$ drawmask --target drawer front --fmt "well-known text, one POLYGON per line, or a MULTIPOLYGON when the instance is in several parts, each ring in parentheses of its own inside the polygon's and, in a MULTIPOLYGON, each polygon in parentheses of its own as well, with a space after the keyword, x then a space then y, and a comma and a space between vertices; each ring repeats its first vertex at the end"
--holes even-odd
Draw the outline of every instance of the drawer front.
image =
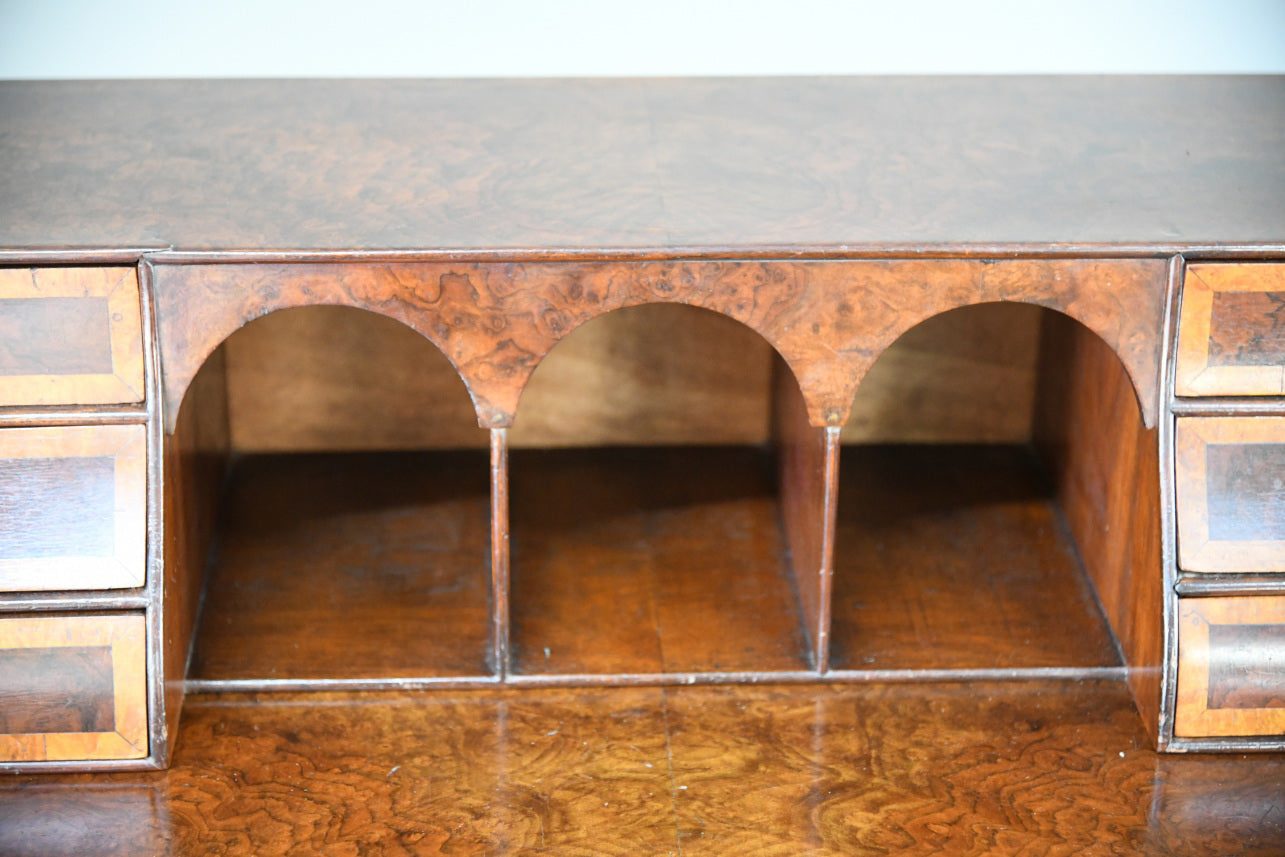
POLYGON ((1178 419, 1176 437, 1176 473, 1179 564, 1183 570, 1195 572, 1265 572, 1285 570, 1285 417, 1244 417, 1194 418, 1178 419))
POLYGON ((1285 736, 1285 596, 1258 596, 1250 597, 1202 598, 1181 599, 1179 609, 1179 664, 1175 734, 1181 737, 1258 736, 1285 736))
POLYGON ((148 753, 146 687, 145 622, 143 614, 54 617, 0 617, 0 758, 0 762, 65 761, 145 758, 148 753))
POLYGON ((143 425, 0 429, 0 591, 72 590, 134 588, 144 584, 146 532, 146 431, 143 425))
POLYGON ((1244 263, 1240 264, 1195 264, 1188 266, 1183 287, 1175 383, 1175 390, 1178 396, 1285 396, 1285 264, 1244 263))
POLYGON ((0 268, 0 405, 83 405, 139 403, 144 399, 141 313, 136 272, 131 268, 0 268))

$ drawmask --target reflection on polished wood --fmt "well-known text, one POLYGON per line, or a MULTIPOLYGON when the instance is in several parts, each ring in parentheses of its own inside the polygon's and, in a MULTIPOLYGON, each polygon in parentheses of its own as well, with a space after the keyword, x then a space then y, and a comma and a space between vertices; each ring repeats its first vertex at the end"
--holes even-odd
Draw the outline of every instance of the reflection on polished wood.
POLYGON ((508 854, 863 855, 1280 854, 1285 845, 1285 755, 1164 757, 1153 754, 1122 682, 590 689, 503 689, 432 694, 197 696, 188 701, 172 769, 163 772, 11 777, 0 780, 0 854, 508 854))

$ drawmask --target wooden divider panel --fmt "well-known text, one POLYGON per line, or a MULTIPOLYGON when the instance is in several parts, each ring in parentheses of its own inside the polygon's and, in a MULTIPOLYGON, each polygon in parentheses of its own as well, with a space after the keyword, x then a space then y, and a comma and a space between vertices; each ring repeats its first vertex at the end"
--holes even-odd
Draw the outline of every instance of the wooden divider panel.
POLYGON ((146 506, 146 435, 142 425, 0 429, 0 548, 0 591, 113 589, 140 587, 145 580, 146 506))
POLYGON ((1144 427, 1122 365, 1105 342, 1081 325, 1052 312, 1044 318, 1035 441, 1052 476, 1061 510, 1083 565, 1123 654, 1136 704, 1148 730, 1155 737, 1159 732, 1164 610, 1159 430, 1144 427))
POLYGON ((811 663, 819 672, 828 669, 829 653, 833 552, 838 483, 839 431, 833 428, 819 429, 809 425, 803 400, 792 374, 782 360, 775 366, 775 430, 779 453, 781 519, 789 551, 791 568, 810 648, 811 663))
POLYGON ((143 614, 78 616, 10 617, 0 619, 0 712, 0 762, 138 759, 148 756, 146 684, 145 625, 143 614))
POLYGON ((0 268, 0 405, 79 405, 139 403, 144 398, 140 300, 136 271, 132 268, 86 268, 0 268))

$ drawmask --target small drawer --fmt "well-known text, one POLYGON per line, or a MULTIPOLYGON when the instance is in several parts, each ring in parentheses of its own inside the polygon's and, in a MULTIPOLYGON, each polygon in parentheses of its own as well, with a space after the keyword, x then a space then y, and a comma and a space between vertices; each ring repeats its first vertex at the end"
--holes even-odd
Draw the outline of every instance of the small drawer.
POLYGON ((105 426, 0 429, 0 591, 75 590, 130 588, 142 586, 145 576, 146 510, 146 431, 143 425, 113 425, 105 426))
POLYGON ((0 758, 0 762, 65 761, 144 758, 148 755, 145 620, 142 614, 0 618, 0 758))
POLYGON ((133 268, 0 268, 0 406, 128 404, 142 402, 144 397, 141 316, 137 275, 133 268))
POLYGON ((1285 264, 1252 263, 1234 264, 1190 264, 1183 285, 1175 384, 1177 396, 1285 396, 1285 264))
POLYGON ((1190 572, 1268 572, 1285 570, 1285 417, 1239 417, 1193 418, 1178 419, 1175 452, 1179 567, 1190 572))
POLYGON ((1180 737, 1261 736, 1285 735, 1285 596, 1256 596, 1252 597, 1190 598, 1179 601, 1179 662, 1175 734, 1180 737))

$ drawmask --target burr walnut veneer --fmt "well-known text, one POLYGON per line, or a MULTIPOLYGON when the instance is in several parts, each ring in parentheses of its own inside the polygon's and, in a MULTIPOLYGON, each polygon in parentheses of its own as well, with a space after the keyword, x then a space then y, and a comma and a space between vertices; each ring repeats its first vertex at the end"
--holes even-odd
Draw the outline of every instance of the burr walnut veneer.
POLYGON ((168 765, 184 691, 414 690, 445 686, 1040 680, 1126 682, 1146 731, 1164 751, 1283 748, 1285 736, 1285 83, 1280 78, 1019 78, 761 80, 0 83, 0 768, 80 770, 168 765))

